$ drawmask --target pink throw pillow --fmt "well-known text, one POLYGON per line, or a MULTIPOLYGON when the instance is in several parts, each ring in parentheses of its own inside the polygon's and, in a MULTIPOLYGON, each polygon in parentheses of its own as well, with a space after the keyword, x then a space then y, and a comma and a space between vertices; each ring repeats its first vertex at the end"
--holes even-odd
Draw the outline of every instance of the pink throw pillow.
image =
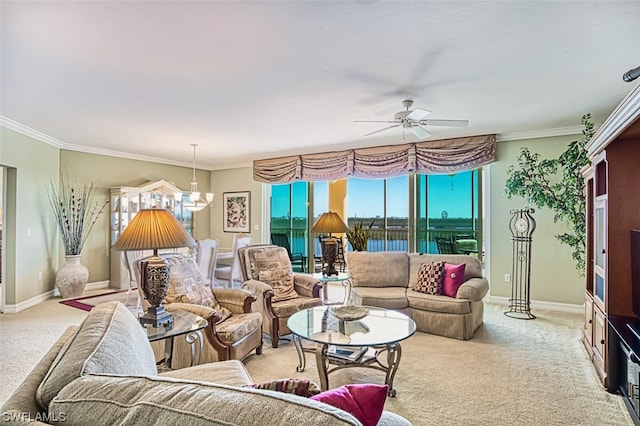
POLYGON ((445 263, 445 271, 441 290, 443 295, 446 295, 450 297, 455 298, 457 294, 458 288, 462 285, 464 281, 465 263, 460 264, 456 265, 445 263))
POLYGON ((326 391, 310 397, 311 399, 325 403, 348 412, 358 419, 365 426, 376 426, 382 414, 388 390, 388 385, 362 384, 351 384, 342 386, 338 388, 326 391))

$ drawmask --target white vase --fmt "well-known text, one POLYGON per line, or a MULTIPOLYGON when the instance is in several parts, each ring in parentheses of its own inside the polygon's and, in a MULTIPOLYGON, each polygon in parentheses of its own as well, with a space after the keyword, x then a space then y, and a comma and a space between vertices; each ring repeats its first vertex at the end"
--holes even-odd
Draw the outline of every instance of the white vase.
POLYGON ((81 296, 88 281, 89 271, 87 267, 81 264, 81 255, 69 255, 65 256, 66 262, 56 273, 56 287, 60 293, 62 298, 71 298, 81 296))

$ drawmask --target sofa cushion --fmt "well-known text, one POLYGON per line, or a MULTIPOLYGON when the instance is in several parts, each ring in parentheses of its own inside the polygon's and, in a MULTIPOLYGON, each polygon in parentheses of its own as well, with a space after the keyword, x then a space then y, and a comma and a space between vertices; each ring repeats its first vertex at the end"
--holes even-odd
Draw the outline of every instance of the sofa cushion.
POLYGON ((296 298, 299 295, 295 292, 294 287, 293 274, 291 268, 286 266, 277 266, 273 269, 267 270, 262 270, 258 272, 259 281, 266 283, 272 287, 274 294, 272 298, 273 301, 282 301, 296 298))
POLYGON ((332 389, 311 397, 312 400, 321 401, 341 409, 350 413, 360 421, 363 426, 376 426, 382 414, 388 390, 388 385, 362 384, 354 384, 350 385, 345 385, 335 389, 332 389))
POLYGON ((37 403, 45 409, 62 388, 75 379, 85 374, 100 373, 151 375, 157 374, 155 358, 146 334, 136 318, 122 303, 113 301, 101 304, 93 308, 72 337, 63 346, 37 390, 36 395, 37 403))
POLYGON ((253 383, 251 376, 242 362, 237 360, 227 360, 198 365, 196 366, 161 372, 160 376, 178 379, 208 382, 218 383, 224 385, 238 386, 247 385, 253 383))
POLYGON ((443 280, 445 273, 445 262, 441 261, 434 262, 424 263, 420 266, 416 286, 411 289, 415 291, 428 294, 441 294, 443 280))
MULTIPOLYGON (((402 309, 408 307, 407 294, 408 292, 406 288, 402 287, 375 288, 367 287, 358 287, 352 289, 351 295, 351 299, 354 304, 358 305, 382 307, 388 309, 402 309)), ((411 292, 409 293, 422 294, 415 292, 411 292)))
POLYGON ((320 425, 359 425, 358 421, 347 412, 319 402, 291 394, 193 381, 180 380, 158 376, 138 377, 110 375, 88 375, 77 379, 65 387, 49 405, 49 415, 65 414, 65 424, 71 425, 157 424, 194 426, 218 424, 242 426, 315 424, 320 425))
POLYGON ((444 266, 444 277, 443 275, 441 294, 451 297, 456 297, 459 287, 463 284, 465 267, 467 264, 463 263, 456 265, 445 263, 444 266))
POLYGON ((230 317, 224 321, 216 325, 216 334, 223 343, 230 346, 237 342, 255 330, 262 328, 262 314, 255 312, 254 313, 236 314, 230 317))
POLYGON ((277 318, 287 318, 299 311, 316 306, 322 305, 322 299, 299 296, 297 298, 283 301, 275 302, 272 305, 272 311, 277 318))
POLYGON ((453 298, 443 295, 432 295, 411 291, 407 291, 407 297, 408 307, 413 309, 436 312, 455 314, 466 314, 471 312, 471 305, 469 300, 453 298))
POLYGON ((351 279, 352 287, 401 287, 406 288, 408 284, 409 271, 408 264, 409 257, 407 252, 400 252, 388 251, 386 252, 347 252, 346 258, 351 279))
POLYGON ((193 258, 178 255, 165 257, 170 269, 170 284, 164 302, 165 304, 176 303, 188 303, 208 306, 216 310, 222 317, 220 322, 232 315, 228 309, 221 306, 213 294, 209 286, 205 283, 197 264, 193 258))

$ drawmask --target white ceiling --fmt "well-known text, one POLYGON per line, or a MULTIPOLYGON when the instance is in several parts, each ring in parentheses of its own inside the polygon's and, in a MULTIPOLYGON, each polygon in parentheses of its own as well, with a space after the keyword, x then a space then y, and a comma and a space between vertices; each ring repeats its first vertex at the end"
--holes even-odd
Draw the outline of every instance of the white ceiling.
MULTIPOLYGON (((35 129, 68 149, 153 157, 180 164, 191 164, 193 143, 198 143, 198 168, 216 169, 248 165, 255 159, 356 147, 403 143, 401 127, 364 138, 364 134, 386 126, 382 123, 353 123, 358 119, 391 120, 405 98, 415 99, 414 106, 431 110, 433 119, 469 119, 469 128, 431 127, 432 139, 492 133, 511 135, 558 134, 580 128, 580 117, 589 111, 600 124, 637 82, 624 83, 621 74, 640 65, 640 1, 502 1, 478 2, 345 0, 328 2, 298 1, 138 1, 107 2, 93 1, 1 1, 1 112, 3 123, 35 129)), ((406 141, 417 141, 409 132, 406 141)))

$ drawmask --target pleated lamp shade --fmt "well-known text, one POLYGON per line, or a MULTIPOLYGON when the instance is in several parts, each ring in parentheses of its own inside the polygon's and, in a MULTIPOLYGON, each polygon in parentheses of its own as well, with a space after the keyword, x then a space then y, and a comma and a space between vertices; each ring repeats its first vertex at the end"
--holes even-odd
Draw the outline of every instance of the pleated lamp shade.
POLYGON ((119 250, 145 250, 152 249, 156 251, 159 249, 185 247, 195 246, 197 243, 172 214, 168 210, 152 208, 153 209, 141 209, 127 226, 112 248, 119 250))
POLYGON ((310 231, 312 233, 345 233, 348 231, 348 227, 339 215, 335 212, 329 211, 330 212, 323 213, 314 224, 310 231))

